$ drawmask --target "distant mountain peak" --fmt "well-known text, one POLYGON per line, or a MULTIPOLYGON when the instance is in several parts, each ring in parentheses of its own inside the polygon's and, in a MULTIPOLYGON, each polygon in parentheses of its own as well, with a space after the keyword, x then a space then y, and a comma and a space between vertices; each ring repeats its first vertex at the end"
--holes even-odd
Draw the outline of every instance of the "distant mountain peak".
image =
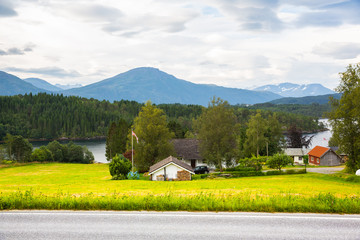
POLYGON ((287 82, 274 85, 265 85, 254 89, 252 90, 259 91, 269 91, 280 95, 284 97, 296 97, 313 96, 330 94, 334 94, 335 92, 327 88, 322 85, 317 83, 311 84, 302 84, 302 85, 287 82))

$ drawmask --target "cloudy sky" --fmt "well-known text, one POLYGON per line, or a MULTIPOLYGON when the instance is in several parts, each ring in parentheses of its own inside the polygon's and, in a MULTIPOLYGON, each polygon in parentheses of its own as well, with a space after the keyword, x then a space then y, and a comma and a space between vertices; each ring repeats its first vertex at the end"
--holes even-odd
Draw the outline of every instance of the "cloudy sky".
POLYGON ((51 83, 72 84, 78 83, 85 85, 107 78, 137 67, 145 66, 158 68, 181 79, 197 83, 207 83, 230 87, 244 88, 284 82, 301 83, 320 83, 332 89, 339 84, 339 72, 345 71, 347 65, 360 62, 360 0, 182 0, 138 0, 134 1, 116 0, 0 0, 0 69, 23 78, 30 77, 39 77, 51 83))

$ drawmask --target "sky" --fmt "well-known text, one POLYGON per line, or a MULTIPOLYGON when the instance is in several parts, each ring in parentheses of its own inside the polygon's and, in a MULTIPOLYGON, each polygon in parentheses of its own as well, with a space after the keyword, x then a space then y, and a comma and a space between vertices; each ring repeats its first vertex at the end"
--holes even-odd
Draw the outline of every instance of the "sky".
POLYGON ((333 90, 340 82, 339 72, 344 72, 349 64, 360 63, 360 0, 173 0, 138 0, 134 1, 112 0, 0 0, 0 70, 13 74, 21 78, 36 77, 43 79, 53 84, 79 84, 86 85, 108 78, 137 67, 155 67, 176 77, 190 82, 248 89, 258 86, 288 82, 300 84, 319 83, 333 90))

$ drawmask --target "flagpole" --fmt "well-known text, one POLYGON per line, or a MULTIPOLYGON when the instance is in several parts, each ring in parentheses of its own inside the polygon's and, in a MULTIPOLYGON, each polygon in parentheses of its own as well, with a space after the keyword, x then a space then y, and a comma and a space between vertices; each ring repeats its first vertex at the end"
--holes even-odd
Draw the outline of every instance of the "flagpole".
POLYGON ((133 128, 132 130, 132 135, 131 133, 132 139, 132 174, 134 172, 133 169, 133 128))

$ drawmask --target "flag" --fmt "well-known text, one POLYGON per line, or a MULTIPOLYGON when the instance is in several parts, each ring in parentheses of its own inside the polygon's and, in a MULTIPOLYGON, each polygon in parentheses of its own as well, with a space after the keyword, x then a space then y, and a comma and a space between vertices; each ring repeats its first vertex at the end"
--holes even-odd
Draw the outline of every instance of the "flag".
POLYGON ((138 138, 136 134, 135 135, 134 131, 132 131, 132 135, 135 136, 137 142, 138 144, 138 138))

